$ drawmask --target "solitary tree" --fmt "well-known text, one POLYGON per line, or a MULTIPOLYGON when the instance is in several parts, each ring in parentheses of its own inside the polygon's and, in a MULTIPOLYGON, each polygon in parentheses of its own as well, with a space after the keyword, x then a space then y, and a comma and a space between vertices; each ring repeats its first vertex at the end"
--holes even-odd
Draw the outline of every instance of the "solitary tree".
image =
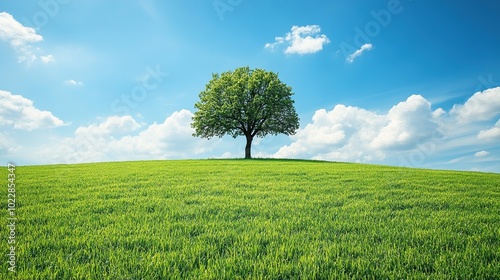
POLYGON ((200 99, 194 106, 199 110, 194 113, 192 126, 195 130, 194 136, 206 138, 221 137, 227 134, 233 137, 246 136, 245 158, 251 158, 251 145, 255 136, 263 137, 269 134, 274 135, 281 134, 294 135, 299 126, 299 119, 294 107, 294 101, 290 98, 293 94, 291 87, 281 82, 276 73, 258 69, 253 70, 248 67, 243 67, 235 70, 212 75, 212 80, 206 85, 206 89, 199 94, 200 99))

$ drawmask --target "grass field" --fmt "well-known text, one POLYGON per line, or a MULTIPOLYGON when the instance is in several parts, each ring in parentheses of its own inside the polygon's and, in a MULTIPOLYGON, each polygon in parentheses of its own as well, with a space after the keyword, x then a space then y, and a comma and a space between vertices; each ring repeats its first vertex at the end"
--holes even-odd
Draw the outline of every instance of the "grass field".
MULTIPOLYGON (((1 241, 3 256, 0 278, 37 279, 359 279, 500 279, 500 174, 469 172, 437 171, 368 165, 307 161, 269 160, 188 160, 184 161, 157 161, 16 167, 16 219, 15 237, 16 273, 8 271, 9 236, 6 186, 3 191, 1 241)), ((4 165, 0 174, 7 186, 7 169, 4 165)))

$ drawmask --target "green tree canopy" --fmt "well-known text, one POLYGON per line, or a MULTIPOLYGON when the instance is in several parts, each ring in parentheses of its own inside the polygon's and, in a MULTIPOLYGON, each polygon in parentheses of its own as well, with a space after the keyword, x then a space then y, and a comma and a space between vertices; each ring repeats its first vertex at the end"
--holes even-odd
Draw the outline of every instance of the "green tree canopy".
POLYGON ((235 138, 241 136, 246 136, 245 158, 251 158, 251 144, 254 137, 263 137, 269 134, 274 135, 281 134, 294 135, 299 126, 299 119, 293 104, 291 87, 279 81, 278 74, 260 69, 251 69, 247 67, 242 67, 235 70, 212 75, 212 80, 206 85, 206 89, 199 94, 200 99, 194 106, 199 110, 194 113, 192 126, 195 130, 194 136, 206 138, 221 137, 227 134, 235 138))

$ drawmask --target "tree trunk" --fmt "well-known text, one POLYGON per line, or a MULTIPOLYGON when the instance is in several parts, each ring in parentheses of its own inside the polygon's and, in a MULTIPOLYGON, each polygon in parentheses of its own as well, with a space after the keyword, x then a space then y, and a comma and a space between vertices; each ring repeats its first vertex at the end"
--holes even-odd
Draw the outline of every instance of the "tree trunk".
POLYGON ((245 159, 251 159, 251 146, 253 138, 251 135, 246 135, 246 140, 247 140, 245 148, 245 159))

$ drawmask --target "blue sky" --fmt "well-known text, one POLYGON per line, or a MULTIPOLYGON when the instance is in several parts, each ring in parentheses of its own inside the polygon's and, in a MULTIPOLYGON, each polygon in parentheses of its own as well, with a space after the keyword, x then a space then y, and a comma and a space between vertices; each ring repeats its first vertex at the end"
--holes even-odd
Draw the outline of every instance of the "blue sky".
POLYGON ((247 66, 278 72, 281 80, 292 87, 297 111, 301 120, 300 130, 293 136, 270 136, 254 141, 252 156, 318 159, 430 168, 500 172, 500 30, 498 26, 499 2, 486 0, 474 1, 387 0, 367 1, 297 1, 201 0, 171 1, 86 1, 63 0, 19 1, 1 0, 0 6, 0 155, 4 163, 35 164, 157 159, 244 157, 244 138, 201 139, 193 137, 190 125, 195 103, 212 74, 247 66))

